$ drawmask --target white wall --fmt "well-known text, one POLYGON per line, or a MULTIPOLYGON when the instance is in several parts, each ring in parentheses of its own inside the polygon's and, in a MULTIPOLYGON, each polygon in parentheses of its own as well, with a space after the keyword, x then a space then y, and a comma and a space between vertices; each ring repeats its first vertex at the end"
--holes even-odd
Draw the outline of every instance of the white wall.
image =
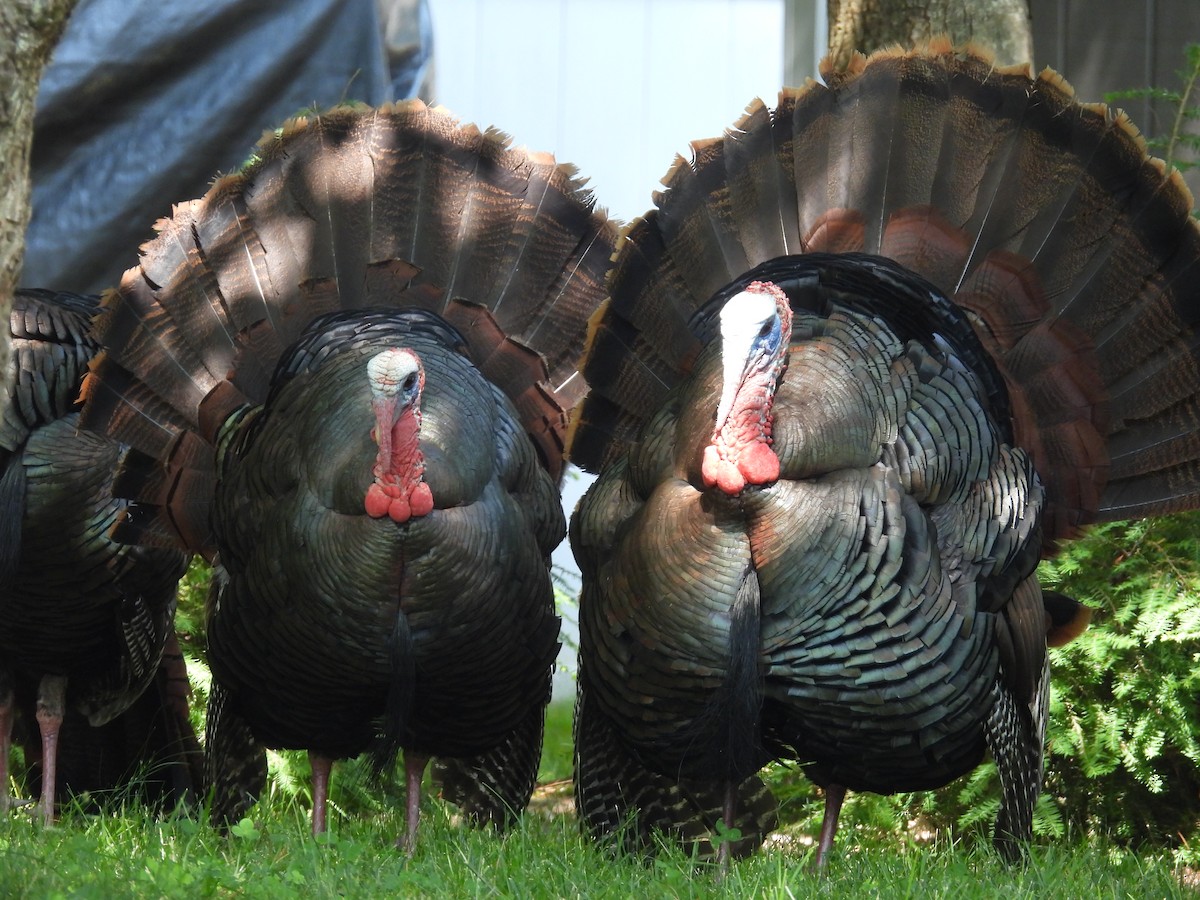
POLYGON ((464 120, 502 128, 520 145, 549 152, 578 166, 609 213, 626 221, 650 208, 652 191, 689 140, 714 136, 733 123, 755 95, 772 104, 784 79, 784 0, 432 0, 436 67, 434 99, 464 120))

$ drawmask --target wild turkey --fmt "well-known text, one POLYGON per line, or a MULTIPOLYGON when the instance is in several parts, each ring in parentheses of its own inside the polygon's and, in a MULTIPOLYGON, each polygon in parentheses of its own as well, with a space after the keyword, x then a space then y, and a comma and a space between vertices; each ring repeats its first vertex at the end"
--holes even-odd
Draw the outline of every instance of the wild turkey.
MULTIPOLYGON (((91 725, 84 714, 68 706, 64 712, 55 763, 55 802, 60 805, 70 799, 89 812, 102 812, 108 805, 135 801, 150 809, 164 812, 180 808, 193 808, 203 796, 203 753, 190 719, 190 687, 186 665, 174 631, 168 632, 161 662, 148 687, 122 713, 100 726, 91 725)), ((17 713, 13 731, 14 741, 24 749, 25 788, 37 796, 42 792, 42 747, 36 719, 36 683, 18 684, 14 693, 17 713)))
POLYGON ((238 819, 264 784, 263 746, 308 750, 313 770, 313 832, 323 831, 330 762, 370 751, 381 767, 403 749, 408 777, 408 848, 415 840, 421 776, 431 755, 445 794, 477 820, 504 825, 528 803, 536 773, 559 631, 547 558, 566 530, 558 492, 567 412, 584 392, 575 368, 613 250, 614 230, 570 170, 546 156, 510 149, 503 134, 459 125, 445 113, 414 102, 373 111, 337 110, 289 123, 262 143, 246 172, 219 180, 203 199, 179 206, 106 303, 96 331, 107 352, 88 384, 87 422, 145 451, 141 466, 129 465, 118 489, 139 501, 121 537, 189 547, 217 562, 207 630, 214 683, 205 747, 217 823, 238 819))
MULTIPOLYGON (((0 808, 8 807, 8 762, 15 716, 20 707, 37 721, 38 747, 28 747, 27 759, 40 759, 41 817, 53 821, 55 796, 63 797, 64 787, 83 788, 69 773, 62 786, 55 783, 60 732, 65 715, 78 715, 97 728, 118 718, 139 700, 158 672, 166 643, 174 640, 175 591, 187 559, 180 551, 129 547, 114 542, 107 533, 127 505, 112 498, 111 486, 124 449, 114 441, 78 430, 80 384, 97 345, 86 335, 97 298, 39 290, 22 290, 15 295, 10 319, 13 348, 9 402, 0 423, 0 623, 0 808)), ((178 706, 162 707, 174 736, 120 760, 101 752, 102 738, 79 722, 72 733, 76 746, 63 749, 70 759, 104 767, 112 773, 140 758, 183 767, 177 774, 187 782, 187 713, 185 697, 181 718, 178 706)), ((150 738, 149 729, 139 726, 127 732, 136 743, 150 738)))
POLYGON ((624 238, 582 370, 592 392, 578 410, 569 457, 599 476, 572 517, 571 542, 582 572, 580 677, 576 717, 576 804, 591 834, 645 847, 656 827, 710 852, 715 819, 741 830, 734 852, 751 852, 775 820, 758 770, 771 759, 794 759, 828 794, 817 864, 828 854, 845 789, 886 793, 938 787, 971 770, 991 751, 1004 787, 995 842, 1010 859, 1021 852, 1040 787, 1047 690, 1046 640, 1067 639, 1087 620, 1071 598, 1043 595, 1033 572, 1041 555, 1088 523, 1191 508, 1200 501, 1200 382, 1195 361, 1200 300, 1200 242, 1182 180, 1151 158, 1124 114, 1079 103, 1055 73, 996 68, 985 58, 938 44, 920 52, 882 52, 781 96, 773 112, 756 100, 725 137, 693 144, 693 161, 677 160, 655 205, 624 238))

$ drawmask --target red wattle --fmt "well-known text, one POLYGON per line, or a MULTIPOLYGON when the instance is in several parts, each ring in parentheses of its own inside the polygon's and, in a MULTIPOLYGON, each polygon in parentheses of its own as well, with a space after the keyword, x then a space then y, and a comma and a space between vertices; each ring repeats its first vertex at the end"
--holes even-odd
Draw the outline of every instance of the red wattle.
POLYGON ((706 488, 710 488, 716 485, 721 465, 723 461, 716 446, 711 444, 704 448, 701 471, 703 482, 706 488))
POLYGON ((407 500, 401 497, 393 500, 388 509, 388 514, 391 519, 398 523, 406 522, 411 516, 411 509, 407 500))
POLYGON ((722 460, 716 481, 717 487, 729 496, 734 496, 741 492, 746 485, 746 481, 735 465, 727 460, 722 460))
POLYGON ((411 514, 418 517, 426 515, 432 511, 434 503, 431 491, 428 485, 424 482, 419 482, 413 489, 409 497, 409 502, 411 509, 411 514))
POLYGON ((764 442, 752 442, 738 456, 737 468, 748 483, 759 485, 772 482, 778 479, 780 471, 780 464, 777 454, 764 442))
POLYGON ((737 494, 745 487, 746 481, 738 467, 722 455, 719 449, 714 445, 709 445, 704 452, 701 472, 706 488, 715 486, 728 495, 732 496, 737 494))
POLYGON ((365 508, 368 515, 373 518, 380 518, 387 514, 391 500, 378 483, 373 483, 368 489, 365 499, 365 508))

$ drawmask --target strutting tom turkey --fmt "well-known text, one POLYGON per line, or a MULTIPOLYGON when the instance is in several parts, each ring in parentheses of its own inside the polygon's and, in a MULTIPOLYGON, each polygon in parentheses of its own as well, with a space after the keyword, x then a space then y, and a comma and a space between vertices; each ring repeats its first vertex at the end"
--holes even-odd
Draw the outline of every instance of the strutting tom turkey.
POLYGON ((88 383, 87 422, 139 448, 141 465, 128 464, 117 488, 138 502, 120 534, 128 540, 186 545, 216 562, 208 619, 209 658, 214 676, 205 744, 218 821, 238 820, 265 781, 263 746, 308 750, 314 777, 313 830, 323 830, 330 761, 371 751, 381 766, 403 751, 409 781, 407 846, 415 839, 421 776, 431 756, 444 793, 477 820, 505 824, 525 807, 534 785, 559 629, 548 565, 566 529, 558 492, 567 414, 584 390, 575 368, 611 257, 616 232, 571 170, 546 155, 517 150, 498 132, 460 125, 444 112, 415 102, 373 110, 341 109, 289 123, 259 144, 258 157, 243 173, 219 179, 204 198, 178 207, 105 303, 96 331, 106 351, 88 383))
POLYGON ((756 772, 771 759, 797 760, 828 797, 817 861, 828 853, 845 789, 886 793, 938 787, 971 770, 991 751, 1004 789, 994 838, 1007 857, 1018 855, 1040 790, 1047 693, 1047 641, 1068 638, 1087 618, 1078 603, 1041 591, 1034 573, 1039 557, 1089 523, 1191 508, 1200 500, 1200 408, 1196 321, 1200 314, 1200 243, 1183 181, 1154 160, 1123 113, 1079 103, 1058 75, 995 67, 988 59, 941 44, 916 52, 882 52, 780 96, 775 110, 756 101, 723 137, 693 144, 693 160, 676 160, 652 209, 624 236, 582 370, 592 392, 578 410, 570 458, 599 476, 572 517, 571 542, 582 569, 581 664, 576 720, 576 801, 583 825, 594 835, 642 847, 657 827, 709 853, 717 820, 742 832, 732 852, 750 852, 775 824, 771 799, 756 772))
POLYGON ((23 750, 24 765, 14 770, 15 780, 34 796, 53 794, 57 808, 68 801, 86 813, 93 814, 133 801, 156 813, 194 807, 204 798, 203 752, 190 718, 191 690, 187 668, 175 631, 168 631, 159 664, 147 687, 121 713, 100 725, 92 725, 86 713, 66 703, 55 744, 53 786, 42 780, 45 767, 41 729, 37 715, 38 682, 17 676, 14 687, 15 714, 11 740, 23 750))
POLYGON ((97 298, 40 290, 19 290, 14 298, 10 320, 12 348, 8 403, 0 423, 0 811, 8 809, 10 741, 16 732, 41 795, 40 812, 44 822, 53 820, 56 802, 72 792, 112 790, 136 777, 166 803, 187 798, 197 786, 199 746, 188 720, 186 677, 173 630, 177 582, 187 561, 178 550, 125 546, 110 539, 109 532, 128 504, 112 498, 112 483, 125 448, 112 440, 79 430, 79 390, 89 361, 98 349, 87 333, 97 298))

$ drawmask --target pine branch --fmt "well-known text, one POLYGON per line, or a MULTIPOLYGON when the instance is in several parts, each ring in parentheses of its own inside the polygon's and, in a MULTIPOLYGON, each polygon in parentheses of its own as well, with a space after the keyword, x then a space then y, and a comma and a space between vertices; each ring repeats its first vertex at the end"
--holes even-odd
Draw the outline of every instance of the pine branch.
MULTIPOLYGON (((1197 111, 1188 112, 1190 99, 1194 88, 1200 76, 1200 44, 1190 44, 1185 49, 1185 56, 1188 61, 1189 68, 1180 74, 1184 82, 1184 86, 1177 109, 1175 118, 1168 141, 1165 160, 1169 165, 1173 164, 1175 149, 1181 137, 1185 120, 1196 115, 1197 111)), ((1187 165, 1196 165, 1196 161, 1191 161, 1187 165)))

